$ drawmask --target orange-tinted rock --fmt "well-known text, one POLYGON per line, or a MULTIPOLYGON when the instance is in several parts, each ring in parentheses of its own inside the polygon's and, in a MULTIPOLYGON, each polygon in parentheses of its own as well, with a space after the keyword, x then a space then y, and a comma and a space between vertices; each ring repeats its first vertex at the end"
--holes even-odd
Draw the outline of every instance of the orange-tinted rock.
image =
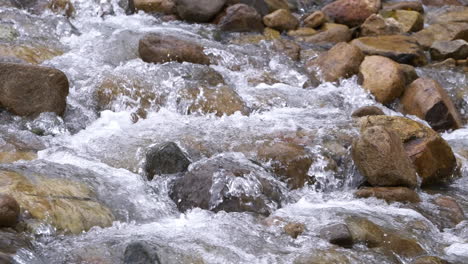
POLYGON ((414 191, 408 188, 402 187, 369 187, 360 189, 355 193, 356 197, 363 198, 375 197, 379 199, 382 199, 388 202, 416 203, 420 202, 419 195, 414 191))
POLYGON ((347 25, 351 27, 357 26, 364 22, 371 14, 377 13, 381 6, 381 0, 338 0, 325 6, 322 10, 327 16, 333 20, 338 23, 347 25))
POLYGON ((455 199, 451 197, 447 196, 439 196, 434 200, 434 204, 438 205, 442 214, 445 214, 449 220, 453 223, 453 227, 459 223, 464 220, 465 220, 465 215, 462 209, 455 199))
POLYGON ((385 115, 385 114, 379 107, 373 106, 365 106, 359 108, 354 111, 353 112, 351 116, 354 117, 361 117, 373 115, 385 115))
POLYGON ((301 223, 289 223, 285 225, 283 229, 284 229, 285 233, 295 239, 305 231, 305 225, 301 223))
POLYGON ((320 29, 318 33, 313 35, 314 36, 306 37, 303 39, 305 42, 317 44, 334 43, 347 42, 352 39, 352 33, 350 29, 345 25, 329 23, 325 23, 320 29))
POLYGON ((282 31, 295 29, 298 27, 299 23, 298 19, 293 15, 292 16, 291 12, 285 9, 279 9, 265 16, 263 19, 264 24, 268 27, 282 31))

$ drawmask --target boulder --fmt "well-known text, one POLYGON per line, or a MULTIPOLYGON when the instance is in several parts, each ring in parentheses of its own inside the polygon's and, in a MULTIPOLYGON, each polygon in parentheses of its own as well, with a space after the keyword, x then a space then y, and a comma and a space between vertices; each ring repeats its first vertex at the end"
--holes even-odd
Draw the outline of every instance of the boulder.
POLYGON ((291 12, 285 9, 280 9, 263 17, 263 21, 266 26, 281 31, 293 30, 297 28, 299 24, 298 20, 295 16, 291 14, 291 12))
POLYGON ((141 10, 148 13, 157 13, 170 14, 174 14, 175 12, 175 0, 131 0, 129 1, 133 1, 134 8, 137 10, 141 10))
POLYGON ((350 29, 345 25, 329 23, 325 23, 320 29, 318 33, 312 36, 304 38, 303 41, 308 43, 319 44, 334 43, 347 42, 352 39, 352 33, 350 29))
POLYGON ((216 14, 218 14, 226 3, 226 0, 176 0, 176 7, 178 15, 184 20, 192 22, 196 22, 200 23, 204 22, 208 22, 214 18, 216 14))
POLYGON ((36 116, 43 112, 53 112, 59 115, 63 115, 66 107, 66 100, 69 90, 69 85, 67 77, 62 71, 48 67, 10 63, 0 63, 0 78, 2 81, 0 84, 0 106, 17 115, 24 116, 36 116))
POLYGON ((451 5, 456 6, 463 6, 462 0, 422 0, 422 3, 427 6, 431 6, 440 7, 451 5))
POLYGON ((387 104, 398 98, 405 91, 406 81, 405 76, 402 70, 400 69, 399 64, 388 58, 380 56, 366 56, 360 66, 359 72, 362 79, 362 87, 372 93, 375 97, 377 101, 383 104, 387 104))
POLYGON ((210 61, 209 57, 203 53, 204 48, 194 42, 172 36, 150 33, 141 38, 139 42, 139 55, 143 61, 151 63, 163 63, 173 61, 181 62, 186 62, 209 65, 210 61))
POLYGON ((367 187, 358 190, 355 194, 356 197, 361 198, 366 198, 373 197, 384 200, 389 203, 393 202, 410 203, 416 203, 420 202, 419 195, 414 191, 408 188, 402 187, 367 187))
POLYGON ((448 41, 435 41, 432 45, 430 49, 431 58, 434 60, 443 60, 451 58, 458 60, 462 60, 468 58, 468 42, 459 38, 458 40, 448 41))
POLYGON ((0 228, 5 227, 14 227, 16 224, 18 220, 20 212, 20 208, 18 203, 17 202, 12 196, 3 194, 0 194, 0 228))
POLYGON ((129 244, 125 249, 123 259, 123 264, 162 264, 158 256, 154 249, 144 242, 138 241, 129 244))
POLYGON ((402 31, 399 24, 394 21, 396 20, 384 19, 381 15, 373 14, 368 17, 360 27, 360 36, 372 36, 391 35, 400 34, 402 31))
POLYGON ((321 26, 326 22, 326 18, 324 13, 320 11, 315 11, 304 19, 303 23, 305 27, 313 28, 317 28, 321 26))
POLYGON ((258 12, 254 8, 244 4, 238 4, 231 6, 226 9, 226 14, 220 19, 219 24, 220 28, 225 31, 242 32, 255 31, 259 32, 263 32, 264 26, 262 22, 262 18, 258 12))
POLYGON ((269 7, 265 1, 266 0, 228 0, 226 4, 229 6, 231 5, 240 4, 245 4, 252 7, 256 9, 256 10, 262 17, 268 14, 269 12, 269 7))
POLYGON ((170 174, 180 173, 186 171, 191 162, 183 151, 179 147, 176 143, 172 142, 167 142, 150 148, 146 153, 145 164, 144 169, 148 180, 152 180, 155 175, 170 174))
POLYGON ((295 239, 305 231, 305 225, 301 223, 287 223, 283 228, 286 234, 295 239))
POLYGON ((430 128, 423 125, 413 120, 407 118, 394 116, 368 116, 360 119, 361 130, 369 128, 373 126, 383 126, 391 129, 397 133, 401 141, 404 145, 405 151, 410 158, 419 176, 422 180, 422 186, 438 183, 444 183, 454 178, 454 173, 457 167, 457 162, 452 150, 448 143, 436 132, 430 128))
POLYGON ((383 4, 382 10, 387 11, 406 10, 411 11, 415 11, 420 13, 424 13, 424 9, 422 4, 418 1, 400 1, 398 2, 388 2, 383 4))
POLYGON ((283 53, 289 57, 293 60, 298 61, 300 57, 300 54, 301 48, 298 44, 293 41, 284 39, 277 39, 273 41, 272 49, 278 52, 283 53))
POLYGON ((385 115, 385 114, 379 107, 373 106, 363 106, 365 107, 361 107, 353 111, 352 115, 351 116, 355 118, 374 115, 385 115))
POLYGON ((203 159, 194 163, 190 166, 189 171, 182 177, 176 179, 170 192, 170 197, 176 204, 179 209, 183 212, 195 207, 216 212, 220 211, 233 212, 251 212, 263 215, 269 215, 272 211, 277 209, 283 196, 284 190, 283 185, 279 182, 263 168, 251 162, 241 154, 237 153, 222 153, 214 156, 208 159, 203 159))
POLYGON ((324 81, 331 82, 337 81, 341 78, 347 78, 358 73, 360 65, 364 58, 364 56, 360 49, 352 45, 343 42, 336 44, 333 48, 326 52, 321 54, 317 58, 306 63, 309 72, 315 72, 318 70, 320 75, 324 81))
POLYGON ((418 116, 418 117, 427 121, 435 131, 442 131, 450 129, 458 129, 463 125, 459 114, 453 103, 447 93, 437 81, 427 78, 419 78, 408 86, 401 100, 401 105, 402 103, 404 113, 418 116))
POLYGON ((378 12, 381 6, 381 0, 337 0, 325 6, 322 10, 322 12, 337 23, 344 24, 350 27, 358 26, 362 23, 371 15, 378 12))
POLYGON ((438 257, 434 256, 423 256, 425 257, 420 257, 414 260, 411 264, 450 264, 450 263, 438 257))
POLYGON ((415 38, 401 35, 388 35, 390 36, 363 37, 355 39, 350 43, 358 47, 367 55, 378 55, 387 57, 399 63, 408 64, 416 66, 421 66, 426 64, 427 60, 421 48, 415 38))
POLYGON ((343 224, 334 224, 326 227, 321 230, 320 231, 320 237, 326 240, 332 244, 347 248, 352 247, 353 241, 353 239, 347 225, 343 224))
POLYGON ((398 186, 417 187, 417 179, 416 172, 411 162, 410 158, 406 155, 404 147, 397 133, 390 128, 379 126, 372 126, 364 129, 358 139, 353 142, 352 151, 352 156, 355 164, 361 173, 372 186, 398 186))
POLYGON ((462 39, 468 42, 468 23, 460 22, 445 22, 431 25, 412 35, 424 49, 430 48, 435 41, 449 41, 458 39, 462 39))

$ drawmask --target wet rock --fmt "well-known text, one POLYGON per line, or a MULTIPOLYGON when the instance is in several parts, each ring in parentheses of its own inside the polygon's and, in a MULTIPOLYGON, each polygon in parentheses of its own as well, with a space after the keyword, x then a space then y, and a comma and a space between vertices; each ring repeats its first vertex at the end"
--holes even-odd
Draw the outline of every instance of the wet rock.
POLYGON ((353 239, 347 225, 343 224, 334 224, 323 228, 320 232, 320 237, 328 241, 332 244, 333 244, 344 247, 351 247, 353 243, 353 239))
POLYGON ((281 37, 281 33, 279 31, 269 28, 265 28, 263 34, 255 34, 241 35, 241 36, 230 41, 230 43, 236 44, 238 45, 253 44, 257 44, 261 42, 262 41, 269 41, 282 38, 281 37))
POLYGON ((415 115, 422 119, 426 120, 434 130, 441 131, 449 129, 457 129, 463 125, 458 112, 447 93, 437 81, 427 78, 419 78, 410 85, 407 88, 401 100, 401 104, 403 105, 403 111, 407 114, 415 115))
POLYGON ((455 22, 459 22, 468 23, 468 6, 464 6, 466 7, 447 9, 452 11, 444 12, 441 14, 439 13, 433 17, 428 18, 428 22, 429 24, 442 23, 455 22))
POLYGON ((446 23, 433 24, 413 34, 413 36, 422 47, 426 49, 430 48, 435 41, 449 41, 458 39, 462 39, 468 42, 468 23, 456 22, 450 22, 446 23))
POLYGON ((47 6, 48 8, 49 9, 55 13, 62 14, 66 15, 67 17, 71 17, 74 15, 75 11, 75 9, 72 2, 69 0, 53 0, 49 2, 47 6))
POLYGON ((440 7, 449 5, 458 6, 463 6, 463 3, 458 0, 422 0, 422 3, 427 6, 433 6, 440 7))
POLYGON ((234 114, 235 112, 239 112, 244 115, 248 115, 250 111, 240 96, 231 88, 225 85, 214 87, 208 87, 204 86, 194 87, 190 86, 180 91, 179 92, 178 107, 181 112, 188 114, 202 113, 203 114, 212 113, 217 116, 230 115, 234 114))
POLYGON ((407 64, 399 64, 399 67, 400 69, 403 73, 405 77, 406 83, 406 85, 408 85, 412 83, 414 81, 419 78, 418 74, 416 72, 415 67, 412 66, 407 64))
POLYGON ((367 37, 362 37, 354 40, 350 43, 358 47, 367 55, 378 55, 387 57, 397 62, 417 66, 426 65, 427 60, 423 52, 415 38, 401 35, 388 35, 390 36, 367 37))
POLYGON ((327 16, 336 22, 342 24, 352 27, 357 26, 364 22, 371 14, 377 13, 381 6, 381 0, 338 0, 325 6, 322 10, 327 16))
POLYGON ((148 245, 144 242, 132 242, 125 248, 123 264, 161 264, 159 258, 154 249, 153 249, 148 245))
POLYGON ((311 28, 307 27, 301 27, 295 30, 291 30, 287 32, 288 36, 295 37, 303 37, 312 36, 318 33, 317 32, 317 31, 311 28))
POLYGON ((399 24, 393 20, 385 19, 381 15, 373 14, 368 17, 360 27, 360 36, 372 36, 391 35, 400 34, 402 31, 399 24))
POLYGON ((337 81, 341 78, 347 78, 353 75, 358 73, 360 65, 364 58, 364 56, 360 49, 352 45, 345 43, 339 43, 328 51, 320 55, 315 59, 308 62, 306 64, 310 72, 315 72, 317 68, 321 76, 324 81, 331 82, 337 81))
POLYGON ((69 85, 68 80, 65 74, 59 70, 47 67, 9 63, 0 63, 0 78, 2 81, 0 85, 0 105, 12 113, 21 116, 36 116, 43 112, 54 112, 59 115, 63 115, 66 107, 66 100, 69 90, 69 85))
POLYGON ((310 176, 308 175, 308 171, 314 160, 310 153, 306 149, 305 147, 294 143, 284 142, 267 142, 258 148, 257 157, 264 162, 270 162, 274 172, 279 176, 283 178, 290 188, 294 189, 303 187, 310 180, 310 176))
POLYGON ((420 257, 410 263, 413 264, 448 264, 450 263, 438 257, 434 256, 426 256, 424 257, 420 257))
POLYGON ((405 75, 400 68, 399 64, 388 58, 380 56, 366 56, 360 66, 360 75, 362 78, 362 87, 372 93, 375 97, 377 101, 383 104, 387 104, 399 97, 404 92, 406 83, 405 75))
POLYGON ((385 114, 379 107, 373 106, 365 106, 357 109, 353 112, 351 116, 354 117, 361 117, 375 115, 385 115, 385 114))
POLYGON ((53 58, 64 53, 59 50, 49 47, 38 45, 19 45, 7 44, 9 45, 0 44, 0 57, 8 57, 15 58, 18 60, 33 64, 40 64, 45 61, 53 58))
POLYGON ((403 10, 414 11, 421 13, 424 13, 424 9, 422 4, 418 1, 402 1, 400 2, 392 2, 384 3, 382 9, 382 10, 387 11, 403 10))
POLYGON ((375 197, 379 199, 382 199, 388 202, 400 202, 405 203, 407 202, 412 203, 416 203, 420 202, 419 195, 414 191, 408 188, 402 187, 367 187, 358 190, 354 195, 359 198, 364 198, 375 197))
POLYGON ((73 4, 70 0, 53 0, 49 1, 45 0, 14 0, 10 1, 14 6, 18 8, 25 9, 30 12, 37 15, 43 14, 48 9, 56 13, 63 14, 69 17, 73 15, 75 11, 73 4))
MULTIPOLYGON (((32 246, 30 242, 30 238, 26 235, 22 233, 15 232, 13 229, 5 228, 0 230, 0 257, 3 252, 6 255, 14 255, 18 250, 22 249, 31 250, 32 246)), ((0 259, 0 263, 4 264, 3 263, 1 257, 0 259)), ((10 263, 16 263, 15 261, 10 263)), ((6 262, 9 263, 11 262, 6 262)))
POLYGON ((357 167, 362 174, 372 186, 400 186, 415 187, 417 184, 417 178, 416 173, 409 158, 406 154, 402 143, 397 133, 390 128, 386 128, 382 126, 374 126, 362 130, 359 138, 353 142, 352 155, 354 161, 357 167))
POLYGON ((191 162, 183 151, 179 147, 176 143, 172 142, 168 142, 150 148, 146 153, 145 166, 145 170, 148 180, 152 180, 155 175, 169 174, 173 174, 187 171, 187 169, 191 162))
POLYGON ((422 186, 438 183, 444 183, 454 178, 453 174, 456 169, 457 165, 456 159, 451 148, 445 140, 436 132, 430 128, 408 118, 392 116, 368 116, 360 119, 361 130, 374 126, 383 126, 391 129, 397 133, 401 141, 404 145, 405 151, 410 158, 418 174, 422 179, 422 186))
POLYGON ((418 256, 419 256, 425 253, 424 249, 413 239, 410 239, 402 237, 392 234, 385 236, 385 242, 384 240, 385 245, 384 247, 389 250, 399 255, 400 256, 407 258, 412 258, 418 256))
POLYGON ((229 6, 231 5, 240 4, 245 4, 254 8, 255 8, 260 15, 263 16, 267 15, 269 12, 269 8, 267 4, 264 0, 228 0, 226 4, 229 6))
POLYGON ((13 28, 12 26, 6 25, 0 25, 0 40, 10 42, 15 40, 19 35, 18 31, 13 28))
POLYGON ((225 16, 222 17, 219 24, 222 30, 226 31, 243 32, 254 31, 263 32, 264 27, 262 21, 262 19, 260 15, 254 8, 244 4, 237 4, 227 8, 225 16))
POLYGON ((222 7, 226 4, 226 0, 176 0, 176 6, 178 15, 184 20, 192 22, 209 22, 217 14, 221 11, 222 7))
POLYGON ((294 261, 293 263, 296 264, 348 264, 352 263, 346 255, 340 252, 333 249, 329 250, 321 250, 315 251, 311 254, 306 255, 297 257, 294 261))
POLYGON ((447 196, 440 196, 433 200, 433 203, 440 207, 439 208, 440 211, 439 214, 442 215, 448 219, 452 224, 452 226, 456 226, 456 225, 464 220, 465 220, 465 215, 462 209, 455 199, 451 197, 447 196))
POLYGON ((279 9, 263 17, 263 21, 266 26, 281 31, 293 30, 297 28, 299 24, 299 23, 298 19, 287 10, 283 9, 279 9))
POLYGON ((156 13, 171 14, 175 13, 175 0, 131 0, 133 3, 135 9, 137 10, 141 10, 148 13, 156 13))
POLYGON ((13 262, 13 258, 11 256, 0 252, 0 263, 3 264, 12 264, 13 262))
POLYGON ((15 151, 13 152, 0 152, 0 164, 3 163, 11 163, 20 160, 33 160, 37 158, 37 154, 35 152, 29 151, 15 151))
POLYGON ((313 28, 317 28, 321 26, 326 22, 326 18, 324 13, 320 11, 315 11, 304 19, 303 23, 305 27, 313 28))
POLYGON ((94 226, 106 227, 111 225, 113 220, 113 216, 109 209, 96 202, 94 193, 88 187, 83 184, 68 180, 48 178, 38 175, 34 176, 32 180, 16 172, 4 171, 0 171, 0 192, 11 195, 18 203, 21 209, 29 212, 32 218, 51 224, 60 231, 68 233, 78 234, 89 229, 94 226))
POLYGON ((422 30, 424 26, 424 18, 421 14, 421 13, 415 11, 401 10, 397 10, 395 11, 390 11, 385 14, 385 17, 390 17, 395 19, 400 25, 400 27, 404 33, 415 32, 422 30))
POLYGON ((305 231, 305 225, 301 223, 287 223, 283 228, 286 234, 287 234, 293 238, 295 239, 305 231))
POLYGON ((183 212, 195 207, 216 212, 220 211, 233 212, 251 212, 266 215, 270 214, 273 210, 277 209, 284 191, 282 185, 272 176, 261 167, 251 162, 241 154, 237 153, 222 153, 214 156, 208 159, 204 159, 194 163, 190 166, 189 170, 183 177, 179 178, 174 182, 170 195, 171 199, 176 203, 178 208, 183 212))
POLYGON ((434 60, 444 60, 449 58, 458 59, 464 59, 468 57, 468 42, 459 38, 458 40, 448 41, 435 41, 432 45, 430 49, 431 58, 434 60))
POLYGON ((210 61, 209 57, 203 53, 204 48, 201 46, 193 42, 172 36, 163 35, 151 33, 144 36, 139 42, 139 54, 143 61, 151 63, 163 63, 173 61, 181 62, 186 62, 209 65, 210 61))
POLYGON ((272 49, 278 52, 280 52, 285 54, 291 58, 291 59, 296 61, 299 60, 300 56, 301 47, 296 43, 292 41, 284 39, 278 39, 273 41, 272 49))
POLYGON ((384 233, 379 226, 368 220, 364 218, 356 217, 351 217, 346 219, 346 224, 351 235, 353 243, 362 243, 366 244, 370 248, 377 247, 383 244, 384 238, 384 233))
POLYGON ((273 11, 281 9, 284 9, 289 10, 290 8, 290 7, 287 0, 265 0, 265 1, 269 7, 270 10, 273 11))
POLYGON ((319 44, 332 43, 349 42, 352 38, 352 33, 350 29, 345 25, 329 23, 325 23, 320 29, 318 33, 312 36, 304 38, 303 41, 310 43, 319 44))
POLYGON ((14 227, 17 223, 20 212, 20 208, 16 200, 12 197, 8 195, 2 194, 0 194, 0 227, 14 227))

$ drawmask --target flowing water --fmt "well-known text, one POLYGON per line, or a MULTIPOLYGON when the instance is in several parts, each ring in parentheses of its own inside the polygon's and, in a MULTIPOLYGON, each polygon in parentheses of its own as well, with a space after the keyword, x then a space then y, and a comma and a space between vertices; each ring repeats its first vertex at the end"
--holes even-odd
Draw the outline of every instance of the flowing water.
MULTIPOLYGON (((362 181, 349 158, 349 142, 359 133, 349 114, 360 106, 377 105, 390 115, 400 114, 375 102, 358 84, 355 77, 342 81, 338 84, 326 83, 314 88, 306 85, 308 78, 301 66, 284 55, 273 52, 268 42, 242 45, 233 44, 227 40, 237 35, 225 36, 213 25, 188 24, 181 22, 163 22, 160 18, 142 13, 127 15, 116 1, 98 3, 91 0, 75 0, 76 16, 69 20, 51 13, 32 15, 18 9, 0 8, 1 24, 13 27, 18 33, 15 43, 33 43, 50 48, 63 50, 63 54, 44 61, 42 65, 54 67, 65 72, 70 82, 67 111, 63 119, 50 114, 43 114, 35 120, 28 120, 1 113, 0 126, 0 141, 7 150, 23 145, 38 151, 38 159, 1 165, 2 168, 29 174, 40 173, 50 177, 83 182, 95 191, 99 201, 110 208, 115 217, 112 226, 104 228, 94 227, 90 231, 76 235, 64 235, 45 223, 35 230, 33 250, 20 250, 14 258, 19 263, 121 263, 125 246, 134 241, 144 241, 156 249, 162 263, 292 263, 310 255, 333 254, 345 257, 349 263, 409 263, 406 258, 393 259, 384 253, 361 246, 347 249, 334 246, 318 236, 320 229, 332 223, 340 223, 350 216, 365 217, 381 226, 417 240, 427 253, 458 263, 468 263, 468 224, 466 220, 453 227, 442 230, 419 212, 399 203, 389 204, 377 199, 355 199, 353 193, 362 181), (263 218, 247 213, 217 213, 196 209, 181 214, 167 193, 171 177, 157 177, 149 183, 143 176, 142 168, 146 149, 152 145, 169 141, 177 142, 189 155, 194 162, 216 155, 233 157, 242 163, 256 158, 252 146, 273 139, 298 142, 305 145, 315 158, 308 175, 315 177, 315 183, 300 189, 286 192, 281 208, 274 210, 271 216, 306 224, 305 232, 295 240, 285 234, 281 225, 267 225, 263 218), (201 82, 213 70, 219 72, 228 86, 237 92, 251 113, 247 116, 238 112, 230 116, 187 112, 186 106, 178 100, 179 91, 192 82, 201 82), (149 31, 189 38, 208 47, 204 50, 216 64, 205 66, 183 63, 149 64, 138 59, 138 39, 149 31), (108 79, 127 84, 125 93, 114 100, 101 112, 96 97, 97 88, 108 79), (325 169, 332 153, 342 153, 335 171, 325 169), (135 95, 137 86, 153 96, 147 101, 135 95), (136 114, 144 103, 146 118, 138 118, 136 114), (273 76, 274 82, 264 81, 265 76, 273 76)), ((442 134, 455 151, 462 167, 462 176, 448 187, 438 190, 420 191, 422 206, 433 210, 429 201, 440 194, 453 196, 468 213, 468 127, 442 134)), ((436 78, 449 90, 464 117, 468 114, 467 77, 465 73, 444 69, 418 69, 419 74, 436 78)))

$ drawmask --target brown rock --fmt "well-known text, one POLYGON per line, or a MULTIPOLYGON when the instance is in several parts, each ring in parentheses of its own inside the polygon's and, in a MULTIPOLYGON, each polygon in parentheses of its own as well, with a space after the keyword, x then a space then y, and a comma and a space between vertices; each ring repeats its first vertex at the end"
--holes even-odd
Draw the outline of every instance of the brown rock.
POLYGON ((407 114, 415 115, 422 119, 426 120, 430 124, 432 128, 438 131, 441 131, 449 129, 457 129, 463 125, 458 112, 453 103, 446 92, 437 81, 427 78, 419 78, 410 85, 406 90, 401 100, 401 103, 403 107, 403 111, 407 114))
POLYGON ((369 188, 364 188, 360 189, 355 193, 356 197, 360 198, 364 198, 375 197, 379 199, 382 199, 390 203, 393 202, 400 202, 405 203, 407 202, 412 203, 416 203, 420 202, 419 195, 414 191, 408 188, 402 187, 373 187, 369 188))
POLYGON ((348 228, 350 232, 354 243, 364 243, 371 248, 379 246, 383 243, 384 239, 384 233, 379 226, 368 220, 364 218, 355 217, 351 217, 346 219, 346 223, 348 228))
POLYGON ((55 13, 60 13, 64 14, 68 17, 72 17, 74 15, 75 11, 75 9, 71 1, 69 0, 51 0, 53 1, 49 1, 48 6, 49 9, 55 13))
POLYGON ((332 244, 338 245, 344 247, 351 247, 353 243, 353 239, 347 225, 343 224, 334 224, 323 228, 320 232, 320 237, 327 240, 328 241, 332 244))
POLYGON ((397 133, 404 145, 405 151, 410 158, 418 174, 422 179, 422 185, 428 185, 436 183, 443 183, 453 179, 453 174, 457 166, 457 162, 452 150, 446 141, 436 132, 430 128, 408 118, 392 116, 368 116, 360 119, 361 130, 374 126, 382 126, 390 128, 397 133))
POLYGON ((424 19, 421 13, 415 11, 401 10, 397 10, 393 11, 386 11, 382 12, 383 16, 387 18, 394 18, 400 25, 401 31, 404 33, 414 32, 422 30, 424 26, 424 19))
POLYGON ((322 27, 318 33, 312 36, 304 38, 304 42, 319 44, 332 43, 349 42, 352 38, 352 33, 350 29, 345 25, 329 23, 325 23, 322 27))
POLYGON ((30 65, 7 63, 0 63, 0 78, 2 81, 0 84, 0 105, 14 114, 22 116, 36 116, 43 112, 54 112, 60 116, 64 113, 66 106, 66 100, 69 90, 69 85, 68 80, 65 74, 59 70, 47 67, 30 65))
POLYGON ((434 200, 434 204, 438 205, 440 209, 442 215, 443 214, 447 215, 447 218, 452 222, 454 226, 461 222, 461 221, 465 220, 465 215, 462 209, 455 199, 451 197, 447 196, 439 196, 434 200))
POLYGON ((463 6, 463 3, 458 0, 422 0, 422 3, 427 6, 433 6, 440 7, 448 5, 461 6, 463 6))
POLYGON ((178 15, 184 20, 201 23, 204 22, 208 22, 215 17, 216 14, 218 14, 226 3, 226 0, 176 0, 176 7, 178 15))
POLYGON ((432 45, 430 49, 431 58, 434 60, 443 60, 451 58, 458 60, 462 60, 468 58, 468 42, 459 38, 458 40, 448 41, 435 41, 432 45))
POLYGON ((265 2, 268 6, 271 11, 280 10, 278 9, 283 9, 290 10, 289 5, 287 0, 264 0, 265 2))
POLYGON ((317 31, 311 28, 307 27, 301 27, 295 30, 291 30, 287 32, 288 36, 295 37, 305 37, 312 36, 318 33, 317 32, 317 31))
POLYGON ((385 11, 405 10, 411 11, 415 11, 420 13, 424 13, 424 9, 422 4, 420 3, 422 2, 414 1, 402 1, 400 2, 394 2, 384 3, 382 9, 385 11))
POLYGON ((425 65, 427 60, 416 39, 411 37, 400 35, 392 35, 388 36, 368 37, 362 37, 354 40, 350 43, 358 47, 367 55, 378 55, 390 58, 396 62, 418 66, 425 65))
POLYGON ((373 14, 367 18, 360 28, 360 36, 372 36, 391 35, 400 34, 402 31, 399 24, 393 20, 385 19, 381 15, 373 14))
POLYGON ((285 225, 283 229, 284 229, 285 233, 295 239, 305 231, 305 225, 301 223, 287 223, 289 224, 285 225))
POLYGON ((313 28, 317 28, 321 26, 326 22, 326 18, 324 13, 320 11, 315 11, 304 19, 303 23, 305 27, 313 28))
POLYGON ((352 45, 343 42, 336 44, 333 48, 326 52, 322 54, 317 58, 306 63, 310 73, 311 72, 314 72, 318 69, 321 76, 324 81, 331 82, 337 81, 341 78, 346 78, 358 73, 360 64, 364 58, 364 56, 360 50, 360 49, 352 45))
POLYGON ((53 58, 64 53, 59 50, 49 47, 38 45, 28 45, 0 44, 0 57, 12 57, 20 59, 32 64, 39 64, 45 61, 53 58))
POLYGON ((298 44, 293 41, 288 40, 284 39, 278 39, 273 41, 273 45, 272 47, 275 51, 283 53, 290 57, 293 60, 299 60, 301 48, 298 44))
POLYGON ((0 195, 0 227, 14 227, 17 223, 20 212, 20 208, 19 205, 15 199, 9 195, 1 194, 0 195))
POLYGON ((399 138, 397 133, 390 128, 386 128, 382 126, 375 126, 364 129, 361 133, 361 137, 353 142, 352 152, 352 156, 356 166, 362 174, 372 186, 402 186, 413 187, 417 186, 417 178, 416 173, 409 158, 406 154, 402 143, 399 138))
POLYGON ((148 13, 158 13, 171 14, 175 13, 175 1, 173 0, 133 0, 134 8, 137 10, 141 10, 148 13))
POLYGON ((409 239, 392 234, 391 234, 385 237, 385 239, 384 244, 385 242, 385 247, 398 255, 406 258, 410 258, 414 257, 419 256, 425 253, 425 252, 421 246, 413 239, 409 239))
POLYGON ((256 9, 257 11, 262 17, 268 14, 269 12, 269 7, 265 1, 263 0, 227 0, 226 5, 228 6, 238 4, 245 4, 252 7, 256 9))
POLYGON ((413 34, 413 36, 422 47, 426 49, 430 48, 435 41, 449 41, 458 39, 462 39, 468 42, 468 23, 458 22, 450 22, 446 23, 433 24, 413 34))
POLYGON ((385 114, 379 107, 373 106, 365 106, 357 109, 353 112, 351 116, 354 117, 361 117, 375 115, 385 115, 385 114))
POLYGON ((169 36, 151 33, 144 36, 139 42, 139 54, 143 61, 153 63, 163 63, 171 61, 183 62, 187 62, 210 65, 210 58, 203 53, 204 48, 198 44, 172 36, 169 36))
POLYGON ((326 15, 337 23, 344 24, 351 27, 357 26, 364 22, 371 14, 377 13, 381 6, 381 0, 338 0, 325 6, 322 10, 326 15))
POLYGON ((415 67, 412 66, 407 64, 399 64, 400 69, 403 73, 405 77, 406 82, 406 86, 407 85, 411 84, 414 80, 418 79, 419 77, 416 72, 415 67))
POLYGON ((435 256, 426 256, 424 257, 420 257, 410 263, 412 264, 449 264, 448 262, 435 256))
POLYGON ((399 64, 388 58, 380 56, 366 56, 361 65, 360 66, 360 74, 363 80, 362 87, 372 93, 375 97, 377 101, 384 104, 388 104, 400 96, 404 92, 406 81, 405 76, 399 66, 399 64))
POLYGON ((441 14, 439 13, 433 15, 435 16, 428 18, 428 23, 431 24, 440 23, 459 22, 468 23, 468 6, 464 6, 466 7, 460 7, 449 9, 447 9, 452 11, 445 12, 441 14))
POLYGON ((252 31, 263 32, 264 26, 260 14, 252 7, 248 6, 244 4, 237 4, 227 8, 226 13, 221 19, 219 23, 220 28, 225 31, 244 32, 252 31))
POLYGON ((298 27, 299 23, 298 19, 289 12, 288 10, 284 9, 280 9, 271 13, 264 17, 263 16, 263 21, 266 26, 280 31, 284 31, 296 29, 298 27))

